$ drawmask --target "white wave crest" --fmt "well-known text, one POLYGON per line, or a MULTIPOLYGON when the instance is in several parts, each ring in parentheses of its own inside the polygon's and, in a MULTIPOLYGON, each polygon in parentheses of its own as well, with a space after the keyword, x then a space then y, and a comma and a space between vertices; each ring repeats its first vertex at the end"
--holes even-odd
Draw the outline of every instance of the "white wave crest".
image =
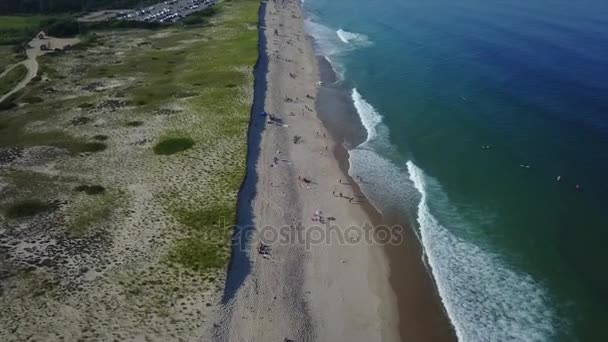
POLYGON ((366 101, 357 90, 355 87, 352 91, 352 97, 354 105, 360 117, 361 121, 367 132, 367 138, 364 144, 373 140, 377 137, 377 129, 378 125, 382 122, 382 117, 371 104, 366 101))
POLYGON ((459 341, 549 341, 554 333, 554 316, 547 304, 547 295, 544 289, 528 275, 513 271, 498 257, 454 235, 434 217, 428 205, 429 201, 445 203, 443 198, 429 198, 429 192, 436 197, 443 192, 435 180, 426 176, 412 161, 408 161, 407 166, 411 180, 421 196, 418 206, 418 221, 420 228, 420 236, 443 302, 456 331, 459 341))
POLYGON ((340 29, 335 32, 336 33, 338 37, 343 43, 347 44, 351 44, 361 46, 367 46, 371 44, 371 42, 367 36, 363 34, 351 32, 340 29))

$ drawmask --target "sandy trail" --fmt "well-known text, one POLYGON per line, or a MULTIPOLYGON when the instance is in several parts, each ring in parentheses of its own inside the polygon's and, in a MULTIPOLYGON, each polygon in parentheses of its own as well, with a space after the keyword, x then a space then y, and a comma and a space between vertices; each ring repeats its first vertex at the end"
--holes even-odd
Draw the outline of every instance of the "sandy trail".
POLYGON ((339 235, 349 226, 361 226, 371 221, 362 206, 333 195, 332 190, 352 196, 354 189, 338 181, 347 179, 333 153, 336 145, 316 115, 314 98, 319 80, 318 71, 311 44, 304 30, 300 2, 296 0, 279 0, 266 3, 265 33, 269 58, 265 110, 282 121, 267 123, 262 134, 259 156, 256 169, 258 177, 256 188, 257 192, 252 200, 253 218, 256 233, 249 251, 252 262, 250 273, 236 294, 225 307, 223 314, 217 321, 216 340, 229 341, 342 341, 398 341, 398 317, 393 293, 388 280, 388 264, 381 246, 362 243, 339 244, 336 239, 307 246, 311 233, 325 235, 327 227, 311 228, 319 223, 312 220, 315 212, 321 210, 325 217, 336 217, 331 223, 339 235), (271 249, 269 258, 259 254, 256 249, 259 239, 266 239, 271 249), (293 143, 295 134, 301 137, 301 143, 293 143), (298 177, 310 179, 311 183, 302 182, 298 177))
POLYGON ((12 90, 0 97, 0 103, 19 91, 29 84, 29 82, 38 74, 39 65, 37 61, 37 57, 47 53, 52 52, 52 50, 41 50, 40 47, 43 44, 48 44, 54 48, 62 49, 69 45, 73 45, 79 42, 79 39, 75 38, 59 38, 47 37, 43 39, 37 37, 30 41, 26 50, 27 59, 12 65, 8 68, 0 75, 0 79, 6 75, 11 70, 20 65, 24 65, 27 69, 27 73, 23 80, 16 85, 12 90))
POLYGON ((0 75, 0 79, 4 77, 8 72, 20 65, 24 65, 27 69, 27 74, 12 90, 5 94, 0 97, 0 103, 15 93, 19 91, 25 87, 37 74, 38 70, 38 63, 35 58, 33 59, 29 58, 25 60, 18 63, 14 64, 8 68, 0 75))

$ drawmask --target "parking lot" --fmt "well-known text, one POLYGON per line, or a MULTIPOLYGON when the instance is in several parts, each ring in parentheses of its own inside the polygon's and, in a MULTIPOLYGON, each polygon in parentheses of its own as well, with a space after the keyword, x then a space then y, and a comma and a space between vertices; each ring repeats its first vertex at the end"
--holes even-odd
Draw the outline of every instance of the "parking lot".
POLYGON ((148 7, 125 11, 118 13, 115 19, 120 20, 125 20, 162 23, 169 23, 176 22, 195 12, 201 11, 216 4, 216 0, 168 0, 148 7))

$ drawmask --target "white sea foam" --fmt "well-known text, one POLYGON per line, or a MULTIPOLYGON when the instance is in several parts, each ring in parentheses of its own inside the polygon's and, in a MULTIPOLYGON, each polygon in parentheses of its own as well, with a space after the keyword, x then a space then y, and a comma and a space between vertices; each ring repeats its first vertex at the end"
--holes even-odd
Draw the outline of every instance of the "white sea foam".
POLYGON ((421 239, 444 305, 453 324, 459 341, 549 341, 554 333, 553 323, 555 319, 547 304, 547 295, 543 287, 528 275, 512 270, 498 257, 454 235, 438 221, 429 208, 429 201, 448 202, 439 184, 433 179, 427 176, 412 161, 408 161, 407 166, 412 182, 421 195, 417 213, 421 239))
POLYGON ((405 210, 413 217, 417 217, 419 228, 418 233, 438 288, 440 296, 460 341, 550 341, 554 333, 555 317, 549 305, 548 295, 543 287, 527 274, 513 269, 499 257, 455 235, 449 227, 461 231, 467 224, 450 205, 449 199, 437 181, 429 177, 410 160, 402 167, 383 156, 393 154, 388 138, 388 128, 382 122, 382 115, 354 88, 351 97, 368 135, 366 141, 349 152, 350 174, 369 181, 361 184, 362 190, 378 210, 383 213, 386 208, 405 210), (441 216, 450 226, 446 227, 433 215, 432 210, 441 210, 441 216))
POLYGON ((361 46, 367 46, 371 44, 371 42, 367 36, 363 34, 351 32, 340 29, 336 31, 336 33, 339 39, 345 44, 351 44, 361 46))
POLYGON ((372 43, 370 39, 364 34, 350 32, 340 29, 336 31, 336 30, 320 23, 316 21, 311 16, 305 19, 305 29, 308 34, 314 38, 315 50, 317 54, 325 56, 339 56, 359 48, 370 46, 372 43))
POLYGON ((313 20, 312 18, 307 18, 305 21, 305 28, 308 34, 314 38, 315 51, 318 55, 327 56, 331 56, 338 55, 346 51, 348 48, 341 43, 334 30, 313 20))
POLYGON ((367 132, 367 138, 365 144, 377 138, 377 129, 378 125, 382 122, 382 117, 371 104, 367 102, 356 89, 352 89, 352 97, 354 105, 360 117, 361 121, 367 132))

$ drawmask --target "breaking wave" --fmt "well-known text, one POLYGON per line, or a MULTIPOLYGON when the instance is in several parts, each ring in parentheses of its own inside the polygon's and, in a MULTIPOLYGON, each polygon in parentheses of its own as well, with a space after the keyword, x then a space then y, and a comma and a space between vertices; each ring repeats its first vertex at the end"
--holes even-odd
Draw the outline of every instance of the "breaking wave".
POLYGON ((352 90, 352 99, 361 121, 367 132, 367 140, 349 153, 350 173, 372 181, 373 185, 362 183, 361 188, 380 213, 386 208, 400 208, 417 217, 417 233, 422 244, 442 301, 460 341, 548 341, 555 333, 554 329, 555 317, 549 306, 548 296, 544 288, 529 275, 513 269, 497 255, 488 252, 478 246, 455 235, 449 227, 457 229, 467 224, 452 207, 447 196, 437 181, 427 175, 410 160, 403 167, 387 158, 388 129, 382 122, 382 117, 374 107, 364 99, 357 89, 352 90), (432 210, 439 210, 445 223, 440 222, 432 210))
POLYGON ((367 36, 363 34, 355 33, 340 29, 336 31, 336 33, 338 37, 343 43, 347 44, 351 44, 361 46, 367 46, 371 44, 371 42, 367 36))
MULTIPOLYGON (((421 240, 435 279, 442 301, 455 328, 459 341, 548 341, 554 334, 554 316, 547 303, 549 303, 545 289, 529 275, 512 270, 498 257, 454 235, 438 221, 429 208, 429 201, 436 203, 449 203, 439 184, 433 179, 425 175, 423 171, 411 161, 407 161, 407 168, 413 185, 420 194, 417 214, 421 240)), ((454 221, 461 221, 458 217, 454 221)))

